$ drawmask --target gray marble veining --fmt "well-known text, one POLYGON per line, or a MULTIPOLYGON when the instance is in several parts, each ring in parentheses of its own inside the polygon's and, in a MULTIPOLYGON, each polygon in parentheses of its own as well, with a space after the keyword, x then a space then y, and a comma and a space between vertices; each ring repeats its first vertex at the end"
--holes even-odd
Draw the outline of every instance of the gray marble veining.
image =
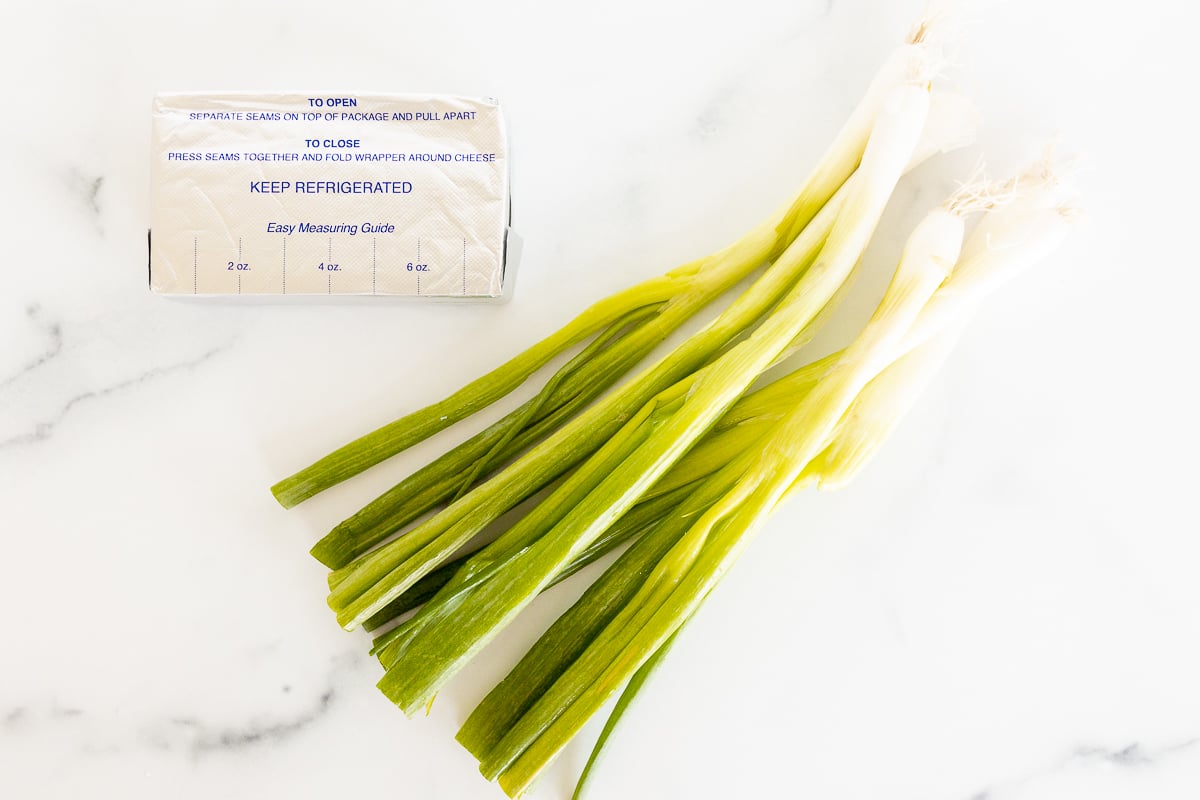
MULTIPOLYGON (((6 81, 0 143, 0 457, 0 798, 403 798, 434 800, 501 798, 453 739, 458 725, 576 591, 569 582, 547 593, 440 696, 428 716, 407 719, 379 694, 367 636, 339 631, 324 602, 327 575, 306 553, 322 533, 436 453, 457 429, 287 513, 266 488, 316 456, 455 388, 552 330, 594 298, 722 247, 791 197, 921 2, 753 0, 709 9, 677 0, 618 0, 602 5, 446 3, 256 6, 224 0, 171 9, 141 0, 114 5, 16 3, 0 60, 6 81), (515 226, 525 243, 512 302, 499 306, 171 303, 146 293, 150 100, 155 91, 298 88, 460 92, 500 97, 510 124, 515 226)), ((595 784, 596 797, 869 800, 1189 800, 1200 797, 1200 594, 1194 454, 1200 446, 1192 347, 1197 340, 1193 188, 1200 174, 1189 78, 1200 73, 1199 6, 1153 0, 1131 9, 1020 0, 972 7, 945 78, 978 103, 983 128, 975 148, 925 164, 902 183, 843 306, 811 347, 835 350, 873 305, 911 224, 981 159, 1007 170, 1055 135, 1090 164, 1079 176, 1091 224, 1055 261, 998 294, 875 462, 845 491, 803 494, 781 511, 729 575, 619 733, 595 784)), ((583 764, 594 729, 565 752, 537 796, 555 798, 583 764)))

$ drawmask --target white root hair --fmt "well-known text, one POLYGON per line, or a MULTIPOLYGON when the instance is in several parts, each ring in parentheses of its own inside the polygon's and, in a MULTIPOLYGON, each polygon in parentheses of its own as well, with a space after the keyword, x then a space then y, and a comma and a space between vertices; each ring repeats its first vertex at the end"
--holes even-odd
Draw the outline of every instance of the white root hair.
POLYGON ((943 77, 954 68, 953 54, 957 49, 954 45, 958 40, 962 15, 959 0, 929 0, 921 17, 910 28, 905 40, 906 44, 921 47, 925 57, 919 71, 913 78, 917 82, 943 77))
POLYGON ((1068 178, 1075 174, 1080 168, 1080 161, 1076 156, 1065 160, 1057 158, 1058 143, 1057 139, 1052 139, 1044 145, 1041 159, 1033 164, 1016 179, 1023 181, 1027 187, 1047 189, 1063 187, 1068 178))
POLYGON ((955 192, 949 196, 942 206, 946 211, 959 217, 965 217, 975 213, 993 210, 1009 203, 1017 196, 1017 179, 1013 178, 997 181, 988 178, 985 165, 981 160, 969 176, 959 184, 955 192))
POLYGON ((1018 200, 1025 200, 1038 193, 1055 191, 1063 187, 1066 179, 1075 171, 1078 162, 1074 159, 1063 162, 1056 160, 1057 142, 1051 141, 1044 148, 1041 158, 1021 172, 1007 179, 998 181, 987 179, 982 161, 942 206, 948 211, 963 216, 982 211, 991 211, 1018 200))
POLYGON ((941 44, 953 33, 958 24, 961 15, 958 3, 945 0, 929 0, 921 17, 911 26, 905 41, 910 44, 932 43, 941 44))

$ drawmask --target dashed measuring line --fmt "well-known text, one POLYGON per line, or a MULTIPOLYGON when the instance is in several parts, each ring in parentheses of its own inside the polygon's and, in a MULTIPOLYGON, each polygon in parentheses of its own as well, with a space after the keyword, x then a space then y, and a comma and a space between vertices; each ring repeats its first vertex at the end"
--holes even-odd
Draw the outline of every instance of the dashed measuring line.
MULTIPOLYGON (((417 264, 421 263, 421 240, 418 236, 417 243, 417 264)), ((420 281, 421 275, 419 269, 416 276, 417 282, 417 295, 420 295, 421 291, 420 281)))
POLYGON ((193 248, 193 294, 198 294, 198 237, 194 237, 193 248))
POLYGON ((286 247, 287 239, 285 236, 283 239, 282 272, 282 294, 286 295, 286 280, 287 258, 287 252, 286 247))
POLYGON ((462 259, 462 294, 467 295, 467 241, 465 236, 462 241, 463 242, 462 259))
POLYGON ((376 294, 376 281, 377 259, 376 239, 372 238, 372 245, 373 250, 372 257, 372 295, 376 294))
POLYGON ((327 292, 330 296, 332 293, 332 264, 330 263, 332 260, 332 235, 328 241, 328 249, 326 266, 327 280, 327 292))

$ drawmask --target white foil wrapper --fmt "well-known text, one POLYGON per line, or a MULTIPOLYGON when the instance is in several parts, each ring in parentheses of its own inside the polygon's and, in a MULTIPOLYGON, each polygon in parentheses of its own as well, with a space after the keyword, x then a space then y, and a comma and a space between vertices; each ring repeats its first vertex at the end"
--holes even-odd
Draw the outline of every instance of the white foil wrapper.
POLYGON ((155 292, 174 295, 256 296, 349 295, 497 298, 503 294, 510 215, 506 132, 499 106, 494 100, 432 95, 320 94, 168 94, 154 98, 150 285, 155 292))

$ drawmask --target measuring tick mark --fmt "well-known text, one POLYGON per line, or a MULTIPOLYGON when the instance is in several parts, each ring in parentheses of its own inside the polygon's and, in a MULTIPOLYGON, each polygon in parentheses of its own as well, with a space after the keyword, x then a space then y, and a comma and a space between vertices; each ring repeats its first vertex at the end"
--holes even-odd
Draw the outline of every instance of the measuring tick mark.
POLYGON ((193 294, 197 294, 198 276, 198 237, 194 237, 193 266, 193 294))
POLYGON ((416 271, 416 294, 421 294, 421 273, 428 269, 427 265, 421 264, 421 238, 419 235, 416 239, 416 264, 409 264, 408 269, 416 271))
POLYGON ((377 259, 376 239, 372 238, 372 245, 373 250, 372 257, 372 295, 376 294, 376 281, 377 259))
POLYGON ((286 246, 287 240, 285 236, 283 239, 283 246, 282 265, 283 269, 282 274, 282 294, 286 295, 286 281, 287 255, 286 246))
POLYGON ((238 262, 242 261, 242 239, 243 238, 239 237, 238 242, 238 262))
POLYGON ((462 294, 467 295, 467 242, 466 238, 463 238, 462 273, 462 294))

